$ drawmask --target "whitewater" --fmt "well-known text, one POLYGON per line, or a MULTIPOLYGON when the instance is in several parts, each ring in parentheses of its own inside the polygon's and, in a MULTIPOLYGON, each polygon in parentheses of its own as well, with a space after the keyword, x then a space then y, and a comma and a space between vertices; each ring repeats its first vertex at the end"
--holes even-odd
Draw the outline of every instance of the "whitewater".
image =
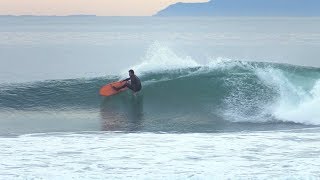
POLYGON ((318 62, 320 42, 318 18, 205 18, 201 19, 133 18, 71 17, 67 18, 1 17, 0 42, 1 61, 0 75, 0 179, 271 179, 320 179, 320 139, 320 70, 318 62), (136 97, 129 91, 111 97, 102 97, 97 93, 103 85, 126 78, 129 69, 133 69, 142 81, 143 89, 136 97))

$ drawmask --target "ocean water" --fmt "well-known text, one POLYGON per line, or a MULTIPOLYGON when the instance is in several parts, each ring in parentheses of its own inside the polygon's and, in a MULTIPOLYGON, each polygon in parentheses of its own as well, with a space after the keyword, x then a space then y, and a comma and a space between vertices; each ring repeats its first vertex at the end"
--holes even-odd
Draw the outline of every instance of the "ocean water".
POLYGON ((0 17, 0 24, 0 159, 0 179, 271 179, 320 179, 320 139, 320 67, 320 18, 150 18, 84 17, 0 17), (102 97, 97 93, 103 85, 127 77, 127 72, 132 67, 142 81, 143 89, 136 97, 129 91, 111 97, 102 97))

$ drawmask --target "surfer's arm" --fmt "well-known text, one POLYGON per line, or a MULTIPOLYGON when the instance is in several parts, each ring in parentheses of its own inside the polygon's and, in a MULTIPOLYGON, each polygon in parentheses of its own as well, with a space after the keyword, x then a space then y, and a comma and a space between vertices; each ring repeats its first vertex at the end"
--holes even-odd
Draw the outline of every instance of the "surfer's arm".
POLYGON ((129 78, 122 80, 122 82, 127 81, 129 81, 131 79, 129 78))

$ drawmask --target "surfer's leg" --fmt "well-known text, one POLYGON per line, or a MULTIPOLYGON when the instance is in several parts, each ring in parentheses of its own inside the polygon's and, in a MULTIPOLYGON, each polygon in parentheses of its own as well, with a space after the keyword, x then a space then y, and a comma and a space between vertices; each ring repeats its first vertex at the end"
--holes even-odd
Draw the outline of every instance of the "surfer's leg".
POLYGON ((134 88, 131 84, 127 83, 124 85, 131 90, 134 91, 134 88))

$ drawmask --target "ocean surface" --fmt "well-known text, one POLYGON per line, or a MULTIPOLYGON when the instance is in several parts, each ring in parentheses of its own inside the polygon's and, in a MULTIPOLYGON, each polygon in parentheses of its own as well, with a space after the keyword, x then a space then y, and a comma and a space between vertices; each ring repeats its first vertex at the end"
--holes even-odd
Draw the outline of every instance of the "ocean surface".
POLYGON ((320 179, 320 18, 222 18, 187 18, 97 17, 75 16, 71 17, 0 17, 0 179, 276 179, 320 179), (127 77, 131 67, 142 80, 143 90, 135 97, 129 90, 113 97, 102 97, 97 93, 103 85, 127 77))

